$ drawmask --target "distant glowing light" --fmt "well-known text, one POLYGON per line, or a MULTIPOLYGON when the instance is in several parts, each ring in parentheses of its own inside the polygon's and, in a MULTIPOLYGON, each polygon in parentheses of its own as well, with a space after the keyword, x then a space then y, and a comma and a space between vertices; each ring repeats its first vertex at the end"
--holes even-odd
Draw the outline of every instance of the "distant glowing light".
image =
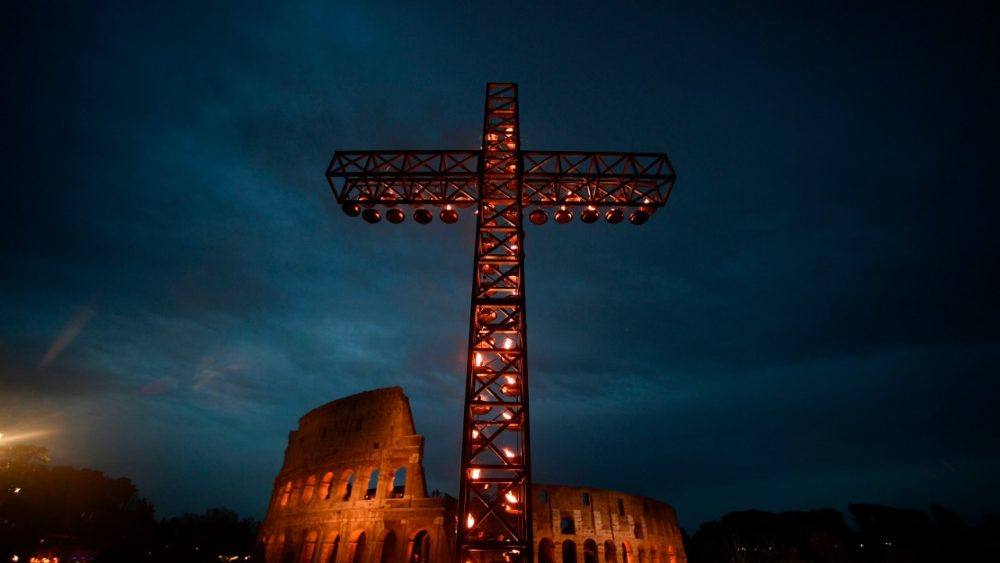
POLYGON ((469 529, 473 528, 475 524, 475 520, 471 513, 469 513, 467 517, 466 524, 469 529))
POLYGON ((511 420, 513 418, 513 414, 508 410, 509 411, 506 411, 502 414, 503 418, 507 420, 511 420))
POLYGON ((514 504, 515 504, 519 502, 518 498, 513 494, 514 493, 509 491, 505 494, 505 498, 509 503, 514 504))
POLYGON ((15 494, 19 494, 21 492, 22 488, 21 487, 17 487, 13 489, 13 493, 15 494))
POLYGON ((516 384, 517 381, 515 376, 507 375, 505 377, 508 384, 516 384))
POLYGON ((475 352, 475 366, 477 367, 481 367, 483 363, 483 359, 481 354, 477 352, 476 354, 475 352))
POLYGON ((479 479, 481 474, 481 470, 477 468, 471 470, 471 477, 474 481, 479 479))
POLYGON ((506 339, 503 345, 503 346, 505 350, 509 350, 513 347, 513 342, 510 338, 506 339))
POLYGON ((516 454, 511 450, 508 448, 503 448, 504 455, 508 458, 514 458, 516 454))

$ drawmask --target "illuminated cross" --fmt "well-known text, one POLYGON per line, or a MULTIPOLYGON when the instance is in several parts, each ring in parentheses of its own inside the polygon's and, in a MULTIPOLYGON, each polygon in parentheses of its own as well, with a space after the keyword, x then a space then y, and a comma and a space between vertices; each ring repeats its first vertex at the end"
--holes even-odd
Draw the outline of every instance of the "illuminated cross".
POLYGON ((448 224, 458 221, 458 208, 477 206, 475 253, 463 429, 458 526, 458 563, 531 562, 532 546, 527 350, 523 267, 524 209, 534 207, 527 217, 534 224, 546 223, 550 208, 557 223, 568 223, 576 211, 584 223, 593 223, 602 217, 610 223, 643 223, 667 200, 676 176, 665 154, 521 151, 516 83, 491 83, 487 85, 482 149, 467 151, 336 151, 326 174, 338 202, 346 213, 376 224, 384 217, 390 223, 402 223, 407 216, 400 206, 414 207, 413 220, 426 225, 435 218, 429 207, 440 207, 439 219, 448 224))

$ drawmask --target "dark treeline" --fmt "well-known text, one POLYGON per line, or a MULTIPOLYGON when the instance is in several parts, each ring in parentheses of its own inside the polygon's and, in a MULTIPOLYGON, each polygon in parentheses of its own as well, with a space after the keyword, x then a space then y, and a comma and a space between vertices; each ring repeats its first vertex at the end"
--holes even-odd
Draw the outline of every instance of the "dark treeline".
POLYGON ((31 557, 59 557, 60 561, 68 561, 72 556, 97 563, 136 562, 219 562, 220 556, 244 558, 252 553, 258 523, 251 519, 241 519, 233 511, 215 508, 201 515, 188 515, 156 521, 153 504, 139 497, 136 486, 127 478, 112 479, 99 471, 65 466, 50 467, 46 449, 35 446, 16 445, 0 447, 0 561, 29 561, 31 557))
POLYGON ((694 535, 685 541, 689 563, 803 563, 807 562, 852 563, 911 563, 953 561, 1000 561, 1000 526, 995 518, 989 516, 984 525, 972 526, 963 523, 956 512, 936 505, 931 507, 928 512, 870 504, 852 504, 848 506, 854 525, 849 524, 842 513, 833 509, 773 513, 753 510, 729 513, 720 520, 702 524, 694 535))

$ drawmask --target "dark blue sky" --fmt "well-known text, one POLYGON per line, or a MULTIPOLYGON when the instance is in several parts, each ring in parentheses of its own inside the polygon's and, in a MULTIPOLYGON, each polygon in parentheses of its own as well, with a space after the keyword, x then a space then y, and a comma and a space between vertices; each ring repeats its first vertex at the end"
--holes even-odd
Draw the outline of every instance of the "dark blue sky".
POLYGON ((1000 323, 997 170, 997 20, 975 4, 772 3, 516 4, 490 12, 485 5, 285 3, 127 3, 3 2, 3 203, 0 208, 0 434, 49 447, 55 462, 88 466, 133 478, 163 516, 222 504, 260 518, 296 418, 319 404, 363 389, 403 385, 427 444, 429 487, 455 492, 473 229, 471 213, 454 226, 368 225, 340 214, 322 175, 334 149, 478 148, 485 82, 518 81, 525 149, 667 151, 680 176, 669 205, 644 226, 532 226, 527 235, 535 480, 624 489, 675 504, 686 527, 736 509, 799 509, 872 502, 919 507, 938 501, 975 518, 1000 506, 1000 416, 997 411, 1000 323))

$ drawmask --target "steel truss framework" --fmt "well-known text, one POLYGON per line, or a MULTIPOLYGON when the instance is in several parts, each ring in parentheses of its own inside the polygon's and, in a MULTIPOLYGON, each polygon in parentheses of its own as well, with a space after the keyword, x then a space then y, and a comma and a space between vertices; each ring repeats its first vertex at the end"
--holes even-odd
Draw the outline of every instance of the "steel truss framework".
POLYGON ((532 562, 531 486, 523 239, 524 207, 638 208, 647 215, 666 202, 674 182, 675 175, 666 154, 545 151, 521 151, 516 83, 491 83, 487 85, 482 150, 402 151, 336 151, 326 173, 335 197, 349 215, 357 215, 361 207, 411 205, 478 207, 462 444, 457 549, 460 563, 532 562))

